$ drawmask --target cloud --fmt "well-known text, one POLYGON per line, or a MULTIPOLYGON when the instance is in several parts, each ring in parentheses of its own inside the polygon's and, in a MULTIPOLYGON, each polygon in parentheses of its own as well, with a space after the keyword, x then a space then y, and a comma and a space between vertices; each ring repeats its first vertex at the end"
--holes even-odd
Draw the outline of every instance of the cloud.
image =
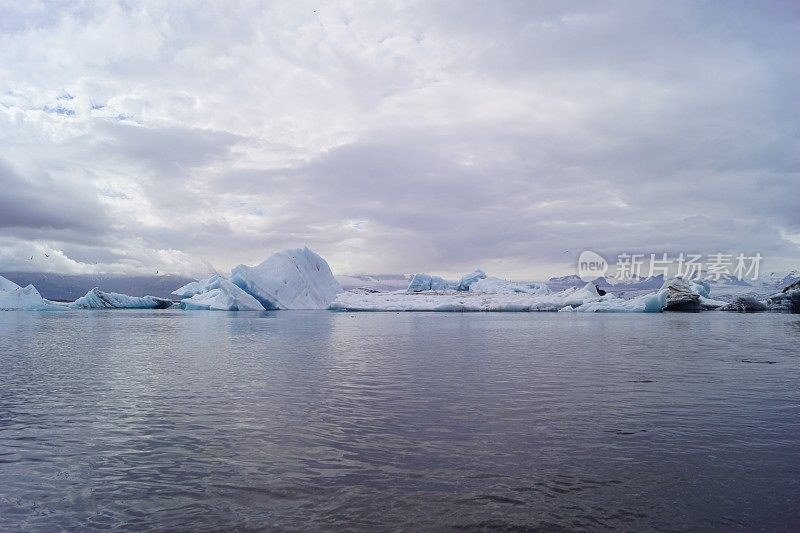
POLYGON ((326 256, 338 272, 431 270, 449 274, 481 265, 497 274, 531 279, 572 269, 564 250, 593 249, 612 256, 620 252, 761 252, 773 270, 798 267, 800 148, 796 122, 800 77, 791 50, 798 49, 800 12, 794 4, 709 3, 571 2, 550 3, 426 2, 319 5, 301 2, 209 2, 201 9, 181 3, 74 3, 53 8, 45 3, 7 4, 0 16, 0 234, 5 244, 0 264, 24 266, 30 249, 59 250, 65 269, 204 272, 207 260, 223 270, 241 262, 253 263, 282 248, 307 244, 326 256))
POLYGON ((105 231, 110 221, 102 207, 97 201, 90 187, 85 187, 80 180, 69 176, 62 176, 57 179, 45 172, 29 176, 22 176, 6 161, 0 158, 0 228, 11 229, 23 228, 57 232, 72 230, 87 232, 105 231))

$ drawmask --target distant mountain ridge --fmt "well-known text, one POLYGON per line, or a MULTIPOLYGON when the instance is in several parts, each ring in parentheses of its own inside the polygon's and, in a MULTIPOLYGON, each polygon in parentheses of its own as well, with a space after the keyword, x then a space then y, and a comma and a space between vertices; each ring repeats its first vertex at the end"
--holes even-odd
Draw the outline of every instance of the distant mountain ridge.
POLYGON ((148 295, 162 298, 175 299, 170 293, 177 288, 195 280, 187 277, 174 275, 131 276, 121 275, 71 275, 37 272, 9 272, 0 274, 4 277, 23 287, 32 283, 43 297, 51 300, 64 301, 73 301, 85 295, 89 291, 96 287, 106 292, 113 292, 125 294, 131 296, 144 296, 148 295))

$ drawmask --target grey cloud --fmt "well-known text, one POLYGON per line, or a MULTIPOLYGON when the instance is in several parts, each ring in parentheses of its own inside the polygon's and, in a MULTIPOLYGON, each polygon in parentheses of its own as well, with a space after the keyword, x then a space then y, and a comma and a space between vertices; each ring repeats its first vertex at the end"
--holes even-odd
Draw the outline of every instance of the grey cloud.
POLYGON ((44 173, 33 176, 22 176, 6 161, 0 158, 0 229, 6 233, 16 229, 23 228, 36 231, 40 236, 49 231, 65 232, 74 231, 93 233, 108 231, 111 221, 90 187, 77 187, 72 183, 64 183, 44 173))
POLYGON ((226 157, 230 154, 231 147, 242 140, 241 136, 227 132, 185 127, 155 127, 139 126, 118 122, 103 120, 97 122, 97 133, 106 139, 96 146, 97 152, 110 152, 119 157, 124 157, 138 164, 146 165, 154 172, 167 173, 171 176, 182 175, 186 172, 226 157))

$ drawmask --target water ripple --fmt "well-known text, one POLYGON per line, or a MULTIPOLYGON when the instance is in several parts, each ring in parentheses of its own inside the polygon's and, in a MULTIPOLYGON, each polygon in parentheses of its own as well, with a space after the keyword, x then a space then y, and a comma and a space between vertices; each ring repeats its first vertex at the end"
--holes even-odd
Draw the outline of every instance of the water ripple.
POLYGON ((794 529, 800 521, 800 320, 790 315, 573 316, 508 314, 186 313, 164 312, 0 313, 0 530, 129 529, 428 530, 509 531, 794 529))

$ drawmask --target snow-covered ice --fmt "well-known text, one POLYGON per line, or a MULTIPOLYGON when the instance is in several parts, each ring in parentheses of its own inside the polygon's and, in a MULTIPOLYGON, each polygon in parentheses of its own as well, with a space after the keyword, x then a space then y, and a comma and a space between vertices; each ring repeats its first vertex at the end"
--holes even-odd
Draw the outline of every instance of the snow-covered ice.
POLYGON ((704 283, 688 282, 678 277, 665 281, 661 289, 629 299, 623 299, 611 293, 600 294, 595 284, 587 283, 581 287, 571 287, 558 292, 551 292, 546 285, 534 283, 523 284, 488 276, 472 283, 468 291, 462 292, 453 290, 416 292, 398 291, 386 293, 370 292, 347 292, 339 295, 330 307, 334 310, 361 311, 548 311, 571 312, 613 312, 644 313, 661 312, 669 309, 670 297, 675 310, 692 310, 715 309, 726 303, 708 298, 710 287, 704 283))
POLYGON ((181 307, 187 310, 212 310, 235 311, 261 311, 265 310, 264 306, 251 295, 221 276, 214 276, 196 283, 203 289, 194 293, 194 288, 186 289, 191 283, 172 294, 192 292, 192 296, 181 300, 181 307))
POLYGON ((267 309, 326 309, 342 289, 334 277, 327 262, 321 257, 307 248, 284 251, 274 254, 262 263, 253 267, 239 265, 232 270, 230 281, 254 297, 267 309))
POLYGON ((522 292, 495 292, 455 291, 410 293, 399 291, 387 293, 366 293, 348 292, 339 294, 330 307, 334 310, 355 311, 462 311, 467 312, 476 311, 511 311, 522 312, 545 311, 558 311, 566 306, 577 307, 587 302, 606 298, 600 296, 592 283, 582 287, 573 287, 557 293, 541 294, 522 292))
POLYGON ((550 289, 545 284, 535 283, 518 283, 495 277, 489 276, 472 283, 469 289, 471 292, 484 293, 523 293, 544 295, 550 293, 550 289))
POLYGON ((163 309, 171 307, 174 303, 170 300, 151 296, 135 297, 117 293, 102 291, 95 287, 82 297, 69 304, 68 307, 75 309, 163 309))

